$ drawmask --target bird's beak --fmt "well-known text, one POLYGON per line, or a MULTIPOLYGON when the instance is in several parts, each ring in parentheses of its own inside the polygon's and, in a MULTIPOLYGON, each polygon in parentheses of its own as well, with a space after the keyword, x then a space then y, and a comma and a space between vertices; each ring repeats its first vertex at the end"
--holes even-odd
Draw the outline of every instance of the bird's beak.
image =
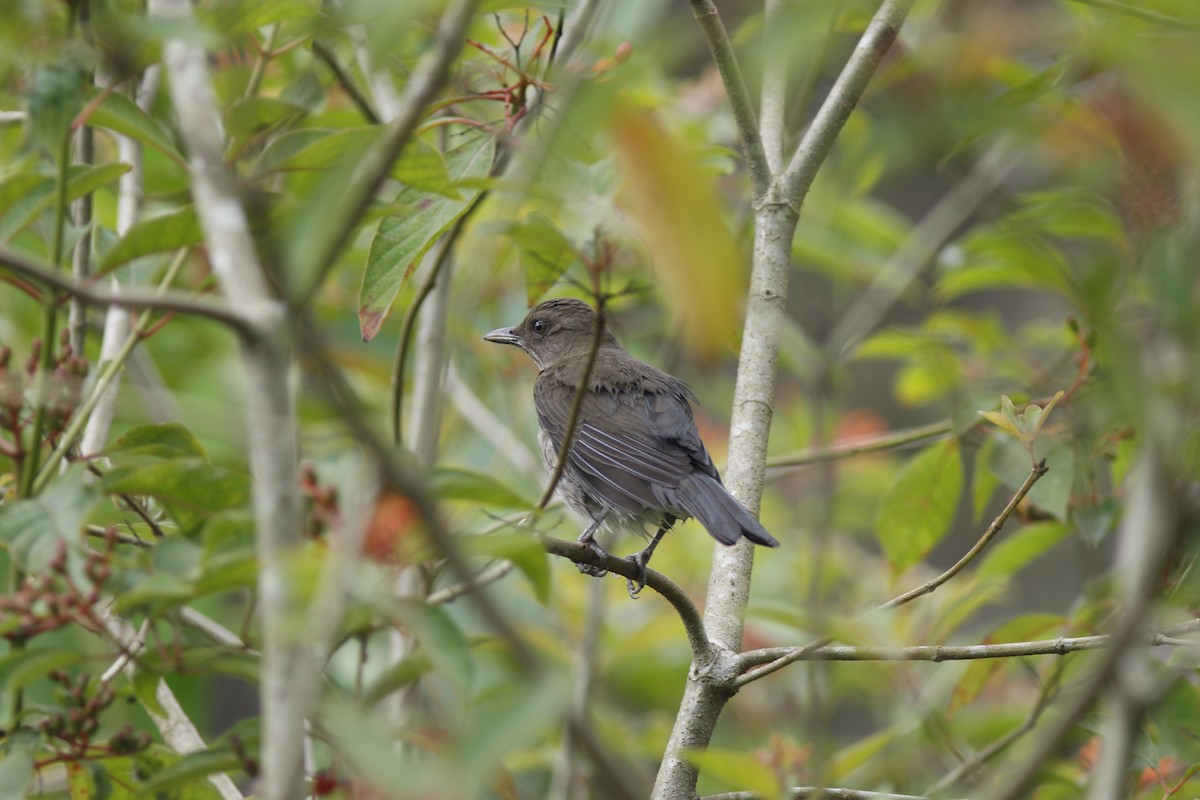
POLYGON ((522 342, 522 338, 516 335, 513 327, 507 327, 494 330, 486 334, 483 339, 490 342, 520 346, 522 342))

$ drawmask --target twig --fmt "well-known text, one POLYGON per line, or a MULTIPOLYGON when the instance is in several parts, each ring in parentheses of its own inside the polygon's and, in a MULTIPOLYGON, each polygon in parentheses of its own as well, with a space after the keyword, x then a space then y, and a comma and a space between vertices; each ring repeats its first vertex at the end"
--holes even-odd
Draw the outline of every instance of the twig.
POLYGON ((1160 575, 1176 525, 1177 510, 1170 494, 1170 481, 1157 453, 1154 442, 1150 442, 1132 476, 1127 510, 1118 534, 1117 570, 1126 602, 1111 635, 1110 646, 1104 650, 1086 679, 1076 688, 1065 708, 1043 728, 1042 734, 1029 744, 1024 758, 995 781, 994 790, 986 795, 993 800, 1014 800, 1028 796, 1027 789, 1059 742, 1100 695, 1128 646, 1137 639, 1140 626, 1149 609, 1150 594, 1160 575))
MULTIPOLYGON (((648 569, 646 573, 647 581, 646 585, 664 597, 675 609, 684 625, 693 653, 693 662, 702 663, 710 661, 713 654, 713 648, 707 637, 702 619, 699 611, 683 589, 668 578, 655 570, 648 569)), ((607 554, 600 554, 582 544, 543 536, 541 542, 548 553, 565 558, 577 564, 582 564, 604 569, 616 575, 631 579, 638 578, 638 567, 631 560, 607 554)))
POLYGON ((915 0, 884 0, 857 44, 853 53, 822 104, 792 157, 785 172, 779 178, 781 200, 799 207, 840 131, 854 109, 887 51, 895 39, 915 0))
POLYGON ((536 506, 539 512, 545 509, 565 471, 573 438, 580 420, 581 409, 588 392, 591 376, 604 335, 606 328, 603 297, 598 295, 593 338, 575 394, 556 458, 555 468, 551 473, 550 480, 536 506))
MULTIPOLYGON (((159 708, 143 707, 169 747, 180 755, 207 750, 207 746, 194 724, 186 714, 172 691, 163 679, 159 677, 155 689, 155 695, 159 708)), ((142 639, 129 623, 111 614, 103 614, 104 629, 122 654, 134 653, 141 647, 142 639)), ((218 772, 207 777, 224 800, 243 800, 242 794, 226 773, 218 772)), ((136 670, 135 663, 127 658, 121 666, 131 681, 136 670)))
MULTIPOLYGON (((1060 637, 1056 639, 993 644, 967 645, 925 645, 892 647, 826 646, 806 652, 800 660, 811 661, 922 661, 935 662, 1005 658, 1045 655, 1065 655, 1070 653, 1103 649, 1112 645, 1116 640, 1113 633, 1079 637, 1060 637)), ((745 654, 738 660, 740 664, 771 663, 767 660, 773 656, 777 658, 792 655, 797 648, 766 648, 745 654)), ((1148 633, 1141 638, 1147 646, 1161 646, 1172 645, 1178 641, 1158 633, 1148 633)), ((1198 642, 1183 640, 1185 646, 1196 646, 1198 642)))
MULTIPOLYGON (((304 290, 310 294, 316 290, 351 237, 377 189, 387 179, 393 164, 415 130, 426 107, 444 83, 452 60, 462 47, 466 27, 474 13, 478 0, 451 0, 439 22, 434 44, 410 76, 395 120, 387 125, 378 141, 363 154, 338 203, 330 211, 332 218, 303 249, 295 254, 297 262, 292 265, 297 274, 316 276, 304 290)), ((297 305, 305 306, 306 297, 297 298, 297 305)))
POLYGON ((751 180, 753 201, 756 206, 766 195, 773 177, 755 116, 753 104, 745 84, 734 49, 719 13, 713 0, 690 0, 692 10, 711 52, 714 62, 722 79, 737 129, 741 146, 751 180))
POLYGON ((483 586, 496 582, 511 572, 515 565, 511 560, 503 559, 490 565, 481 571, 470 581, 460 582, 431 593, 425 598, 425 602, 432 605, 442 604, 451 602, 483 586))
POLYGON ((89 525, 86 529, 87 536, 108 540, 110 538, 117 543, 135 546, 144 549, 148 549, 152 547, 150 543, 136 536, 119 532, 119 531, 109 533, 109 530, 101 526, 89 525))
POLYGON ((940 199, 911 230, 904 243, 880 270, 872 282, 840 317, 837 323, 826 339, 825 350, 835 357, 847 360, 863 340, 884 318, 888 310, 897 302, 926 265, 931 262, 939 250, 1014 168, 1018 162, 1011 142, 1002 139, 983 154, 965 177, 947 192, 940 199))
POLYGON ((1146 8, 1114 0, 1072 0, 1078 3, 1091 6, 1148 22, 1183 29, 1193 29, 1194 25, 1176 17, 1146 8))
POLYGON ((904 448, 933 437, 942 436, 953 431, 953 421, 943 421, 915 427, 860 441, 853 441, 822 448, 809 448, 768 458, 766 464, 768 470, 774 470, 776 474, 784 474, 784 467, 795 467, 848 458, 873 453, 904 448))
POLYGON ((880 606, 879 610, 891 609, 907 603, 916 598, 932 592, 955 576, 978 556, 1003 527, 1007 520, 1034 485, 1048 470, 1044 458, 1035 464, 1027 478, 979 539, 957 562, 934 579, 895 598, 880 606))
MULTIPOLYGON (((953 565, 935 578, 880 605, 870 613, 895 608, 921 596, 931 593, 956 575, 977 557, 987 545, 999 532, 1021 501, 1048 469, 1043 460, 1034 465, 1025 481, 972 547, 953 565)), ((789 649, 765 664, 761 659, 760 651, 751 651, 737 655, 737 663, 745 670, 734 683, 739 688, 776 671, 789 664, 809 657, 829 645, 834 639, 826 637, 803 646, 789 649), (756 664, 763 664, 752 669, 745 669, 756 664)))
MULTIPOLYGON (((929 800, 927 796, 907 795, 840 788, 795 787, 787 790, 786 797, 790 800, 826 799, 831 800, 929 800)), ((750 792, 732 792, 705 796, 700 800, 762 800, 761 796, 750 792)))
POLYGON ((927 790, 927 794, 937 796, 950 787, 977 770, 986 762, 1032 730, 1056 694, 1064 669, 1065 661, 1059 661, 1051 678, 1043 683, 1033 710, 1022 724, 979 750, 960 764, 927 790))
POLYGON ((258 55, 256 59, 243 94, 244 100, 254 97, 258 91, 266 71, 267 64, 272 56, 271 50, 279 29, 279 23, 275 22, 269 26, 263 43, 260 47, 251 32, 250 36, 252 41, 258 51, 258 55))
POLYGON ((77 285, 68 278, 58 275, 33 259, 0 247, 0 264, 19 274, 74 296, 78 296, 93 305, 169 311, 210 319, 231 328, 245 338, 254 339, 261 335, 260 327, 248 316, 224 303, 206 300, 188 295, 170 292, 150 292, 128 289, 115 294, 86 285, 77 285))
MULTIPOLYGON (((147 309, 139 318, 134 328, 126 333, 123 342, 116 344, 110 341, 110 330, 107 324, 104 340, 110 351, 108 359, 101 362, 100 369, 91 392, 83 403, 77 408, 71 421, 35 482, 35 491, 40 491, 53 477, 58 464, 73 447, 77 437, 86 430, 92 435, 82 451, 83 456, 90 455, 102 445, 112 419, 111 412, 103 422, 103 430, 98 430, 92 426, 92 413, 115 387, 115 382, 129 356, 150 324, 152 314, 147 309)), ((164 293, 183 267, 190 252, 190 247, 179 252, 165 274, 157 292, 164 293)), ((153 522, 138 508, 139 513, 154 527, 153 522)), ((125 326, 114 326, 118 329, 125 326)))
POLYGON ((312 53, 328 67, 336 80, 352 102, 369 124, 378 126, 382 121, 379 114, 372 106, 371 102, 359 88, 333 52, 322 42, 318 39, 314 39, 312 43, 312 53))
MULTIPOLYGON (((292 364, 288 311, 273 293, 262 268, 233 177, 225 168, 223 135, 205 49, 194 41, 169 37, 163 51, 175 113, 191 164, 191 190, 211 262, 228 304, 243 317, 257 321, 265 335, 241 342, 246 381, 246 421, 249 432, 247 450, 252 475, 259 577, 259 612, 262 623, 263 651, 260 696, 262 711, 262 769, 261 796, 266 800, 291 800, 302 793, 304 720, 307 705, 316 699, 296 692, 309 671, 317 669, 308 646, 285 630, 299 606, 298 591, 283 574, 293 550, 302 544, 299 486, 296 478, 297 450, 297 422, 289 372, 292 364)), ((189 0, 150 0, 149 16, 184 26, 192 25, 193 13, 189 0)))
POLYGON ((497 455, 507 460, 509 464, 522 474, 531 476, 544 474, 543 466, 538 458, 520 437, 482 401, 461 378, 453 362, 449 362, 446 374, 446 389, 451 403, 460 417, 480 435, 491 443, 497 455))

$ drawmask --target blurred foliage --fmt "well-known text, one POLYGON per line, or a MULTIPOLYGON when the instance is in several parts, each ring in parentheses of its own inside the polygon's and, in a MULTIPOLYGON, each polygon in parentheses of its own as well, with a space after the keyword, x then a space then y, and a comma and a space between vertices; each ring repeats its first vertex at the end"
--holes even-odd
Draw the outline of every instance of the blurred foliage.
MULTIPOLYGON (((315 377, 297 374, 308 544, 287 567, 288 581, 312 603, 335 536, 369 499, 365 561, 338 629, 314 725, 314 794, 350 797, 605 798, 608 784, 566 723, 582 720, 634 785, 648 788, 672 726, 691 656, 677 616, 651 592, 631 603, 620 581, 596 582, 548 556, 518 520, 541 492, 529 363, 479 340, 548 294, 607 292, 614 328, 629 351, 688 380, 701 400, 696 420, 718 463, 723 463, 752 236, 748 186, 723 88, 686 7, 664 2, 609 4, 570 64, 550 64, 560 4, 485 3, 443 89, 331 266, 304 261, 329 231, 360 158, 384 131, 376 80, 400 90, 433 40, 443 2, 201 0, 194 27, 144 18, 137 2, 12 3, 0 3, 0 247, 64 269, 82 232, 58 201, 92 197, 91 271, 145 286, 184 248, 193 248, 175 291, 216 293, 189 188, 189 167, 168 92, 159 84, 142 108, 130 95, 172 36, 208 47, 231 170, 262 256, 280 293, 324 278, 304 313, 376 429, 385 430, 396 339, 448 230, 454 230, 447 337, 451 379, 437 425, 440 453, 428 482, 472 566, 504 574, 482 595, 531 642, 543 669, 532 675, 512 658, 471 598, 439 604, 394 596, 397 571, 414 567, 433 598, 458 580, 432 553, 410 497, 365 498, 362 454, 315 377), (118 235, 119 134, 143 149, 144 219, 118 235), (69 134, 83 126, 94 136, 94 164, 62 164, 69 134), (414 644, 398 659, 388 643, 397 630, 414 644)), ((1153 614, 1156 625, 1192 619, 1200 606, 1196 562, 1200 532, 1200 198, 1196 194, 1200 144, 1200 7, 1192 0, 920 1, 807 196, 796 236, 771 452, 856 444, 939 420, 952 432, 916 445, 771 471, 761 516, 784 545, 757 564, 744 647, 792 646, 832 633, 846 645, 897 646, 1050 640, 1102 632, 1117 612, 1111 556, 1132 469, 1150 445, 1166 460, 1182 517, 1153 614), (982 556, 936 592, 885 614, 860 614, 934 577, 961 557, 1043 457, 1049 468, 982 556), (898 254, 925 250, 933 255, 909 265, 898 254)), ((256 563, 242 373, 234 336, 200 317, 160 315, 124 371, 115 427, 101 458, 70 465, 35 496, 26 490, 38 431, 44 461, 95 384, 103 309, 92 308, 84 353, 46 336, 45 308, 65 327, 66 299, 0 266, 0 543, 8 577, 0 604, 0 796, 213 798, 204 776, 221 770, 252 786, 258 761, 256 563), (168 679, 211 748, 182 758, 165 747, 150 720, 158 678, 168 679), (101 676, 120 653, 99 616, 110 609, 148 632, 135 677, 101 676), (241 639, 233 644, 189 622, 185 609, 201 610, 241 639)), ((697 755, 702 791, 751 790, 778 798, 784 786, 816 782, 921 794, 963 761, 1026 725, 1089 673, 1087 653, 958 662, 804 662, 744 688, 728 708, 713 748, 697 755)), ((875 9, 864 0, 791 3, 769 27, 754 6, 721 4, 753 94, 764 63, 789 59, 788 143, 793 145, 875 9)), ((1128 777, 1129 797, 1191 796, 1200 790, 1195 650, 1154 648, 1155 686, 1128 777)), ((1083 718, 1045 764, 1034 797, 1083 797, 1099 750, 1100 705, 1083 718)), ((690 521, 665 540, 654 565, 701 602, 710 550, 702 528, 690 521)), ((944 795, 972 795, 1016 756, 1003 749, 944 795)), ((543 533, 573 538, 578 523, 554 508, 536 522, 543 533)), ((305 636, 311 615, 299 615, 288 632, 305 636)), ((407 401, 415 378, 397 379, 407 401)))

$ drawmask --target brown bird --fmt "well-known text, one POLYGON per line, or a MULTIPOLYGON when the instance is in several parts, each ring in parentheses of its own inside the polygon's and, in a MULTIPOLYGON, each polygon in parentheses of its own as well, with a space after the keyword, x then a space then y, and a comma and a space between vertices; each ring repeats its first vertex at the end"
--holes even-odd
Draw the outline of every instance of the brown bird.
MULTIPOLYGON (((742 537, 772 548, 779 542, 727 491, 697 431, 692 412, 693 393, 682 381, 629 355, 608 330, 603 332, 557 492, 571 508, 592 520, 578 540, 600 554, 604 553, 593 537, 598 528, 639 531, 644 537, 647 523, 658 529, 645 548, 628 558, 639 567, 640 578, 628 582, 632 597, 645 585, 646 565, 662 537, 677 521, 694 517, 720 542, 730 546, 742 537)), ((594 309, 576 298, 547 300, 533 309, 517 327, 497 329, 482 337, 487 341, 518 346, 532 358, 540 370, 533 393, 540 426, 539 445, 547 471, 553 472, 598 324, 594 309)), ((605 571, 579 565, 588 574, 603 575, 605 571)))

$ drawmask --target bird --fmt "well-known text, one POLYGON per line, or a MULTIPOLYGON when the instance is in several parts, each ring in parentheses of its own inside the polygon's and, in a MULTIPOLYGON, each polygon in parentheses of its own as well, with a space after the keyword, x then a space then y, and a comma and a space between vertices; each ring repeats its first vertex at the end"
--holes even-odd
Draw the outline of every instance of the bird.
MULTIPOLYGON (((547 470, 553 475, 581 382, 600 326, 599 341, 556 492, 568 506, 591 521, 577 540, 599 555, 607 555, 594 538, 598 529, 631 531, 646 535, 646 525, 656 526, 656 532, 642 551, 627 557, 637 568, 637 578, 628 580, 628 592, 635 598, 645 585, 649 560, 664 535, 679 521, 695 517, 717 541, 729 546, 744 538, 770 548, 780 544, 726 488, 697 430, 691 405, 699 401, 684 382, 626 353, 589 304, 576 298, 555 298, 536 305, 518 326, 493 330, 483 337, 484 341, 520 347, 540 370, 534 385, 534 402, 539 424, 539 449, 547 470)), ((606 574, 602 569, 579 564, 580 571, 593 575, 606 574)))

